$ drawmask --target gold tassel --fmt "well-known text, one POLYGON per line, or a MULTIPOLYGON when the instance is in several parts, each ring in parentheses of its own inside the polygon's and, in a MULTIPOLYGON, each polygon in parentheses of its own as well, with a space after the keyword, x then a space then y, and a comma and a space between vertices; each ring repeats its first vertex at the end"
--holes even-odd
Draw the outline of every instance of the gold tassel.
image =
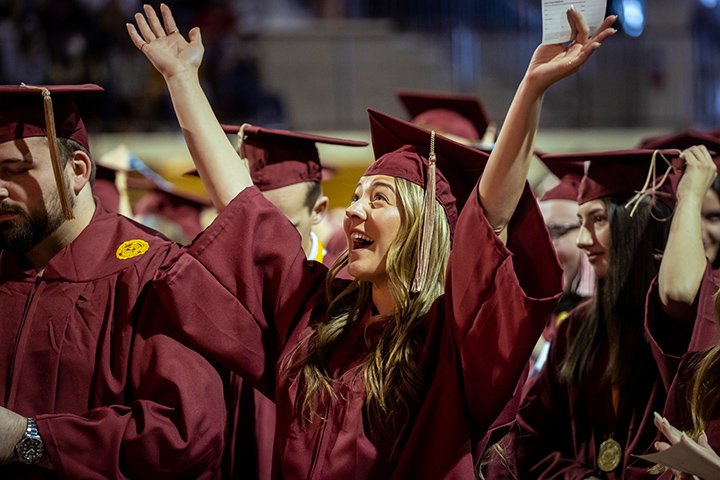
POLYGON ((245 150, 245 146, 244 139, 245 141, 245 136, 244 132, 246 128, 252 125, 244 122, 240 127, 240 128, 237 134, 238 138, 238 146, 237 150, 239 155, 243 160, 247 160, 245 150))
POLYGON ((490 122, 485 132, 479 142, 477 146, 481 149, 490 149, 494 146, 497 136, 497 127, 494 122, 490 122))
POLYGON ((56 127, 55 127, 53 106, 51 97, 51 93, 48 88, 29 85, 22 83, 22 87, 33 89, 39 89, 43 96, 44 110, 47 136, 53 170, 64 216, 68 220, 72 220, 74 216, 70 201, 69 202, 68 192, 61 164, 57 143, 56 127))
MULTIPOLYGON (((673 169, 672 164, 659 150, 655 150, 652 155, 650 167, 643 187, 625 204, 625 208, 631 208, 629 216, 632 218, 644 197, 652 197, 653 201, 658 197, 666 193, 658 191, 666 181, 673 169), (656 181, 657 160, 658 154, 669 167, 661 178, 656 181)), ((660 219, 656 218, 651 214, 655 220, 664 221, 668 219, 660 219)))
POLYGON ((128 172, 124 171, 117 171, 115 174, 115 185, 119 193, 119 204, 118 213, 119 213, 129 218, 133 217, 132 207, 129 196, 128 187, 128 172))
POLYGON ((416 271, 411 290, 412 293, 419 293, 425 286, 428 276, 430 257, 430 251, 433 239, 435 224, 436 170, 435 137, 435 131, 431 131, 429 162, 424 200, 424 209, 423 222, 420 241, 418 251, 418 257, 416 271))

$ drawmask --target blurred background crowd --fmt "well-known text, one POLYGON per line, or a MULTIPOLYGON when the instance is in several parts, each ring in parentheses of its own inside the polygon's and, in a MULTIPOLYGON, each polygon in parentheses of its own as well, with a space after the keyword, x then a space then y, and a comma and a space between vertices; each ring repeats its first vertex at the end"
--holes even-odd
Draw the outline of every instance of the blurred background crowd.
MULTIPOLYGON (((421 0, 169 0, 183 31, 199 25, 207 51, 202 72, 205 86, 222 121, 243 121, 302 130, 348 130, 365 128, 364 108, 371 106, 396 114, 402 113, 392 96, 396 88, 418 88, 479 94, 494 118, 505 111, 517 82, 541 33, 541 2, 534 0, 457 0, 450 2, 421 0)), ((549 102, 544 127, 655 127, 672 129, 718 125, 720 121, 720 9, 717 0, 608 0, 608 11, 619 15, 622 34, 593 66, 551 93, 562 100, 549 102)), ((93 129, 105 132, 166 131, 176 128, 162 83, 128 40, 125 25, 143 3, 137 0, 0 0, 0 83, 99 83, 106 88, 93 129)))

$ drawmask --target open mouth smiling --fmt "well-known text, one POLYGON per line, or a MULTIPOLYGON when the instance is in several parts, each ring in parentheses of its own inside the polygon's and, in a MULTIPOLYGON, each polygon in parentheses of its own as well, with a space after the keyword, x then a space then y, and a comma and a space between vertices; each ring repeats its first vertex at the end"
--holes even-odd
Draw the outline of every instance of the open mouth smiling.
POLYGON ((374 241, 364 234, 357 232, 351 234, 352 248, 354 250, 360 249, 367 248, 372 245, 374 241))

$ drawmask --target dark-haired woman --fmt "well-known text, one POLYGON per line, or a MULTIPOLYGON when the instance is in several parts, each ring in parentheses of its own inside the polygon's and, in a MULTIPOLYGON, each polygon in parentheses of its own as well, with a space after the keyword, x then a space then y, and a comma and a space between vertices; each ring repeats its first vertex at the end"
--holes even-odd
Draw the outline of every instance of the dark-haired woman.
POLYGON ((344 222, 349 249, 328 273, 322 265, 306 261, 293 226, 253 188, 249 173, 222 131, 200 87, 196 73, 203 53, 199 30, 191 30, 189 43, 179 34, 168 8, 162 5, 164 26, 150 7, 136 17, 142 36, 129 26, 134 43, 164 76, 194 161, 222 214, 157 285, 161 292, 215 278, 228 290, 208 299, 199 291, 167 304, 168 308, 196 313, 195 321, 178 325, 203 353, 241 374, 276 400, 275 474, 283 478, 473 478, 477 459, 475 446, 510 397, 560 288, 560 272, 535 202, 524 187, 543 93, 549 86, 577 69, 613 30, 609 17, 593 39, 576 11, 567 14, 576 35, 573 44, 539 46, 508 115, 503 132, 478 184, 476 180, 487 158, 484 154, 378 112, 370 112, 373 143, 377 159, 358 183, 344 222), (537 269, 557 280, 556 288, 542 286, 537 269), (333 278, 339 269, 346 266, 353 282, 333 278))
MULTIPOLYGON (((716 183, 717 167, 705 146, 697 146, 683 152, 686 162, 685 171, 678 188, 678 204, 673 220, 671 233, 659 277, 658 287, 661 297, 673 298, 674 317, 685 321, 675 322, 671 319, 656 319, 650 310, 648 318, 648 332, 652 338, 655 356, 669 390, 663 416, 656 415, 655 424, 663 435, 662 439, 672 443, 679 441, 681 432, 685 432, 692 441, 696 441, 711 455, 720 449, 720 348, 717 342, 720 299, 717 295, 717 272, 712 266, 707 249, 704 214, 707 204, 707 197, 712 191, 712 184, 716 183), (678 333, 682 328, 693 333, 689 342, 677 342, 686 335, 678 333)), ((656 445, 661 451, 670 445, 662 440, 656 445)), ((693 478, 677 470, 677 478, 693 478)), ((661 478, 670 479, 673 475, 669 470, 661 478)))
POLYGON ((646 294, 659 270, 661 257, 668 237, 673 196, 667 192, 650 190, 637 196, 653 163, 659 177, 668 166, 651 149, 604 154, 568 155, 567 160, 591 160, 580 188, 579 215, 582 224, 577 242, 587 253, 597 278, 596 297, 576 308, 559 328, 545 366, 530 389, 519 411, 513 443, 519 478, 653 478, 647 472, 649 465, 631 456, 645 453, 653 445, 655 434, 652 412, 662 408, 666 397, 664 384, 644 332, 646 294))

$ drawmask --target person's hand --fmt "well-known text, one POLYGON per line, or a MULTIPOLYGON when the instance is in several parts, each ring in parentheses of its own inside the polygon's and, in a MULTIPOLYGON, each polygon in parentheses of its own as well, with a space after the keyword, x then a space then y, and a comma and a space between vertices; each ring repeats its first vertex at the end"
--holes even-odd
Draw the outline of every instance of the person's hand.
POLYGON ((677 192, 678 199, 693 198, 700 202, 702 202, 708 189, 717 175, 717 168, 705 145, 699 145, 688 148, 682 152, 681 157, 684 161, 684 172, 679 182, 677 192))
POLYGON ((27 425, 27 418, 0 406, 0 465, 8 463, 13 460, 15 453, 15 447, 22 438, 27 425))
POLYGON ((542 93, 553 84, 577 71, 600 46, 608 38, 618 31, 611 27, 617 17, 613 15, 606 18, 595 34, 591 36, 587 25, 581 14, 576 9, 572 8, 567 11, 567 18, 572 30, 572 39, 569 43, 541 45, 537 47, 529 65, 526 77, 542 93))
POLYGON ((188 35, 189 42, 180 34, 169 7, 162 3, 160 8, 163 19, 162 25, 155 11, 151 6, 147 5, 143 7, 145 15, 136 12, 135 17, 140 34, 133 25, 128 23, 127 28, 131 39, 134 44, 148 59, 166 80, 178 74, 186 72, 196 73, 201 63, 204 52, 199 27, 192 28, 188 35))
MULTIPOLYGON (((684 434, 679 430, 670 424, 667 419, 655 412, 654 417, 654 424, 668 441, 656 441, 654 447, 659 451, 663 451, 680 441, 684 434)), ((706 434, 703 432, 698 439, 697 444, 704 449, 707 449, 710 455, 716 457, 720 462, 720 458, 709 445, 706 434)), ((698 477, 672 468, 674 479, 679 480, 694 480, 698 477)), ((688 438, 687 441, 694 441, 688 438)))

